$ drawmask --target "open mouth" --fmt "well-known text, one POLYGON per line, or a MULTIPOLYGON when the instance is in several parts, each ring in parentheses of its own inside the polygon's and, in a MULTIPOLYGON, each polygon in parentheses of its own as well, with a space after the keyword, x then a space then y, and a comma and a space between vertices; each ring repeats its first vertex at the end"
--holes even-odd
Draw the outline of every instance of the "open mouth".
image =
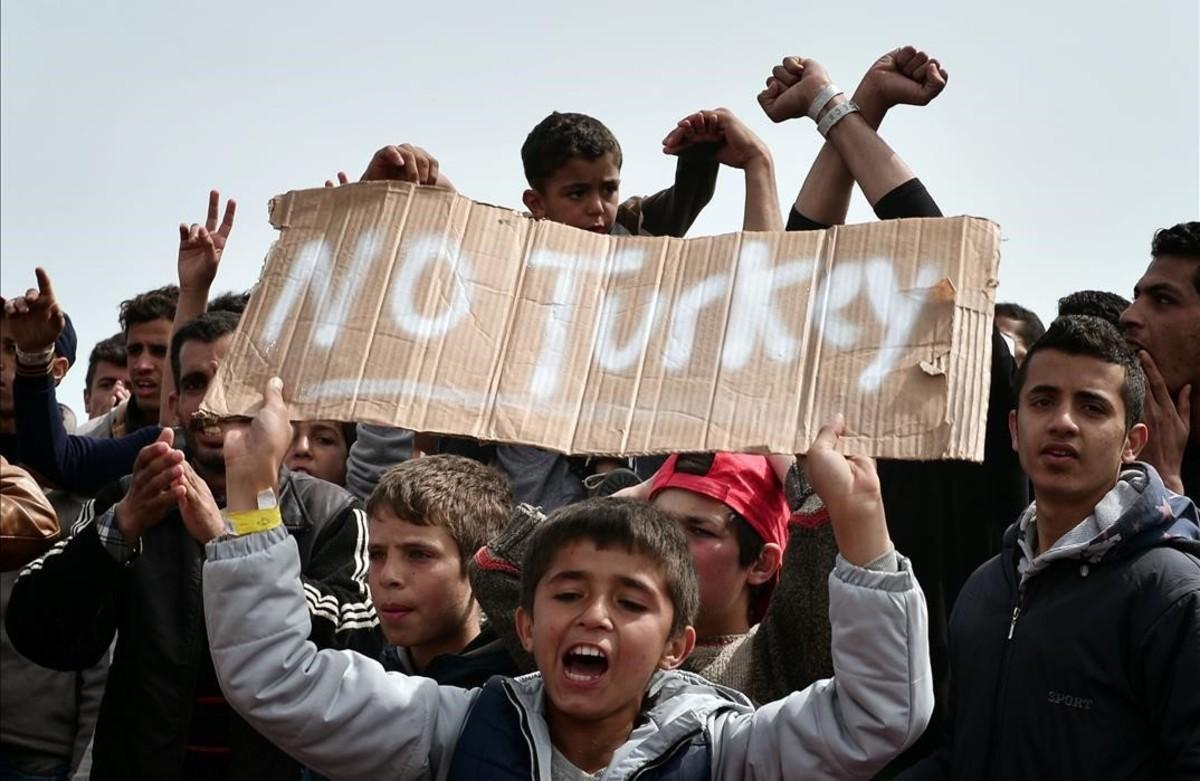
POLYGON ((562 658, 564 674, 569 680, 581 683, 588 683, 599 679, 607 672, 609 665, 607 654, 597 646, 586 644, 577 644, 566 651, 562 658))
POLYGON ((1075 448, 1068 445, 1050 445, 1045 447, 1041 451, 1042 455, 1046 456, 1052 459, 1078 459, 1078 453, 1075 448))

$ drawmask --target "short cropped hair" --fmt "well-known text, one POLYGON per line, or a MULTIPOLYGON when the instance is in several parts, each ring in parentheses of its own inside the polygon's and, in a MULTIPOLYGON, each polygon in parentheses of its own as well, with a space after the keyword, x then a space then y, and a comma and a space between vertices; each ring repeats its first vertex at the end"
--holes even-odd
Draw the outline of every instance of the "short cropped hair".
POLYGON ((546 180, 550 178, 572 158, 581 157, 591 161, 611 152, 614 156, 616 165, 619 170, 623 162, 620 145, 610 130, 601 122, 585 114, 553 112, 536 125, 527 137, 521 149, 521 155, 525 175, 530 187, 540 190, 546 180))
POLYGON ((194 340, 209 344, 215 343, 220 338, 235 331, 239 321, 239 315, 226 311, 205 312, 188 321, 173 334, 170 347, 170 359, 173 379, 178 389, 181 381, 180 355, 182 346, 185 342, 194 340))
POLYGON ((233 312, 240 315, 244 313, 249 301, 250 295, 250 291, 240 292, 228 291, 213 298, 207 305, 207 311, 226 311, 233 312))
POLYGON ((1019 324, 1017 330, 1019 335, 1026 345, 1031 345, 1045 333, 1046 329, 1039 316, 1032 311, 1018 304, 1010 303, 996 303, 994 313, 995 317, 1003 317, 1014 320, 1019 324))
MULTIPOLYGON (((1200 261, 1200 221, 1192 221, 1179 224, 1156 231, 1152 240, 1151 255, 1156 258, 1165 255, 1200 261)), ((1193 275, 1193 284, 1197 292, 1200 292, 1200 264, 1193 275)))
POLYGON ((533 534, 522 565, 521 605, 532 614, 536 586, 544 577, 558 552, 571 543, 587 540, 600 549, 619 548, 632 554, 644 556, 654 562, 665 580, 674 611, 670 636, 676 636, 694 622, 699 606, 698 584, 687 539, 677 523, 648 503, 632 499, 607 497, 584 500, 555 510, 533 534))
POLYGON ((131 326, 163 319, 174 320, 179 294, 177 285, 169 285, 142 293, 120 303, 119 318, 122 332, 127 334, 131 326))
POLYGON ((1120 327, 1120 316, 1130 305, 1130 301, 1118 294, 1105 291, 1086 290, 1074 292, 1058 300, 1058 317, 1069 316, 1088 315, 1098 317, 1120 327))
POLYGON ((478 550, 483 547, 505 527, 512 517, 512 492, 507 478, 496 469, 462 456, 441 454, 409 459, 388 470, 382 477, 365 504, 369 516, 376 517, 381 510, 387 510, 401 520, 415 525, 444 527, 456 543, 463 573, 478 550))
POLYGON ((1080 315, 1057 318, 1043 336, 1029 348, 1025 360, 1018 369, 1016 380, 1018 398, 1026 382, 1032 358, 1040 351, 1055 350, 1071 355, 1090 357, 1123 367, 1125 376, 1120 392, 1125 408, 1126 431, 1141 420, 1147 385, 1144 372, 1133 350, 1127 343, 1118 328, 1108 321, 1095 316, 1080 315))
POLYGON ((118 333, 95 344, 89 355, 88 367, 85 377, 85 389, 90 391, 95 375, 97 364, 101 362, 108 362, 125 368, 127 360, 124 333, 118 333))

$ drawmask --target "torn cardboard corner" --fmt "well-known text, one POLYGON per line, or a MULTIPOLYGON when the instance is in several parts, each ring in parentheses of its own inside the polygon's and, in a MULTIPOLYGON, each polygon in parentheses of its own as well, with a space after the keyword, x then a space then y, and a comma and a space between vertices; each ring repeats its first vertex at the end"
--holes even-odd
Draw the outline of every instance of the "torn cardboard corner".
POLYGON ((269 376, 281 376, 293 418, 353 420, 495 441, 523 443, 572 454, 636 454, 682 451, 804 452, 825 418, 838 410, 847 414, 846 451, 893 458, 982 460, 989 380, 992 314, 1000 229, 989 221, 972 218, 900 220, 795 233, 739 233, 688 240, 597 235, 469 200, 451 192, 390 181, 292 192, 272 201, 271 221, 280 232, 232 345, 204 404, 217 415, 252 413, 269 376))

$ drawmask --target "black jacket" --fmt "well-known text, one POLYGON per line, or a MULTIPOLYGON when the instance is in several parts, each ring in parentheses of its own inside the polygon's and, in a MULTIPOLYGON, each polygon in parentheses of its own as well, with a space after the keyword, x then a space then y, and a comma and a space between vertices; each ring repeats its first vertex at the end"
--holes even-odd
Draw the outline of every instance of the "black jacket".
MULTIPOLYGON (((72 534, 26 570, 15 584, 6 617, 7 630, 17 650, 39 665, 60 670, 82 670, 100 659, 117 635, 117 643, 98 722, 93 749, 93 779, 168 779, 181 777, 197 689, 212 678, 200 583, 204 549, 189 536, 177 511, 143 534, 141 554, 123 566, 102 545, 95 521, 125 494, 124 481, 103 490, 92 507, 86 507, 72 534)), ((283 470, 279 501, 284 522, 299 545, 305 590, 313 623, 311 639, 322 647, 350 645, 377 656, 383 645, 366 585, 367 519, 357 502, 344 489, 306 475, 283 470)), ((228 742, 231 748, 229 778, 261 780, 299 778, 299 766, 231 712, 228 742)))
POLYGON ((1018 568, 1021 557, 1017 524, 1006 530, 1003 552, 979 568, 963 587, 950 624, 951 693, 946 712, 946 744, 902 778, 1009 779, 1200 779, 1200 538, 1196 507, 1186 498, 1166 492, 1157 474, 1147 467, 1134 465, 1145 477, 1140 497, 1123 511, 1114 525, 1078 550, 1029 575, 1022 590, 1018 568))

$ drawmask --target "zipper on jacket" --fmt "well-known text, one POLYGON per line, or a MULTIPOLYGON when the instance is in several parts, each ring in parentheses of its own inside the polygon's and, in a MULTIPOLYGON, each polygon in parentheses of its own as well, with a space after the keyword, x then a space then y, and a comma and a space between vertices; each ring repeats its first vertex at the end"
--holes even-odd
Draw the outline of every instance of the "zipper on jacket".
POLYGON ((685 744, 701 732, 699 727, 689 731, 679 738, 669 747, 667 751, 651 762, 644 765, 640 768, 630 777, 629 781, 634 781, 641 778, 647 773, 661 766, 673 758, 685 744))
POLYGON ((1007 636, 1007 640, 1012 640, 1015 628, 1020 612, 1020 604, 1019 603, 1013 608, 1009 630, 1007 636))

